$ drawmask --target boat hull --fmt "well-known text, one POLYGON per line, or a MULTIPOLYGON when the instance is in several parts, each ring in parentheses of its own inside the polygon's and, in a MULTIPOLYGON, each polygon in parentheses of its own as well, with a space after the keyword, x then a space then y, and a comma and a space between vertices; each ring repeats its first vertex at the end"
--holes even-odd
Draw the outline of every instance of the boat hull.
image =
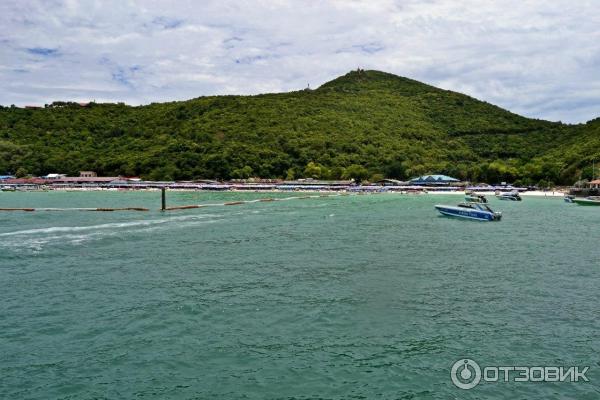
POLYGON ((443 215, 453 217, 475 220, 484 221, 493 221, 501 219, 500 215, 495 214, 485 211, 478 210, 466 208, 437 205, 434 207, 443 215))
POLYGON ((600 206, 600 200, 584 199, 579 199, 575 198, 577 199, 572 199, 572 202, 579 205, 586 206, 600 206))
POLYGON ((500 200, 511 201, 521 201, 523 200, 519 197, 507 196, 498 196, 496 197, 500 200))

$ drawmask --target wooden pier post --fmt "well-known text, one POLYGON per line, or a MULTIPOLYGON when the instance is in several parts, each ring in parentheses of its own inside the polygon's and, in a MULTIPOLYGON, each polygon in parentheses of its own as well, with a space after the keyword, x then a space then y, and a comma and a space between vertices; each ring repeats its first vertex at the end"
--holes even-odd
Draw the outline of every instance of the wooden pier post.
POLYGON ((167 188, 163 187, 161 189, 161 211, 165 211, 166 209, 166 189, 167 188))

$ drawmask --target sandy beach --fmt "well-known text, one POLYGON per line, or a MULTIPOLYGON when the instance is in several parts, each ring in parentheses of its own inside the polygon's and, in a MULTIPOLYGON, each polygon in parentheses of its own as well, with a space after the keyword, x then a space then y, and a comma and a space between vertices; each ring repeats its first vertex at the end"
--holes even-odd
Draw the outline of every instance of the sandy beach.
MULTIPOLYGON (((466 191, 456 191, 430 190, 426 192, 386 191, 381 192, 369 190, 361 191, 331 190, 288 190, 268 189, 258 190, 254 189, 242 190, 238 189, 222 190, 192 189, 174 188, 169 188, 167 192, 220 192, 261 193, 322 193, 333 194, 337 193, 342 194, 377 194, 400 195, 416 195, 420 196, 429 195, 457 195, 464 196, 466 191)), ((162 189, 156 188, 122 188, 74 187, 68 188, 54 188, 46 190, 26 190, 32 192, 46 191, 69 192, 107 191, 116 192, 143 191, 158 192, 162 189)), ((563 197, 569 192, 565 190, 556 190, 554 191, 532 191, 518 192, 523 197, 563 197)), ((476 193, 490 197, 495 196, 495 192, 491 191, 477 192, 476 193)))

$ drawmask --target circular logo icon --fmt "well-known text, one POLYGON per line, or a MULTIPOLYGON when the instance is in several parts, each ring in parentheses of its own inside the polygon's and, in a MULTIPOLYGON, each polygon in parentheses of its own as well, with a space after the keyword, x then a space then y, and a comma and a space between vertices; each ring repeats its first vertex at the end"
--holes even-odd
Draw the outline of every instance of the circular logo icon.
POLYGON ((464 390, 471 389, 478 385, 481 379, 481 370, 478 364, 474 361, 470 359, 461 359, 454 363, 451 370, 451 377, 453 384, 459 388, 464 390))

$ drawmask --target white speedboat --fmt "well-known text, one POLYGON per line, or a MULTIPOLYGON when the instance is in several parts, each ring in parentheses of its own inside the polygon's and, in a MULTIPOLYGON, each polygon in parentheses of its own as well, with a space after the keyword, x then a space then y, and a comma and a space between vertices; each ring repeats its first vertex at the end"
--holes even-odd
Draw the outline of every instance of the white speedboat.
POLYGON ((517 201, 522 201, 522 199, 518 192, 519 191, 514 191, 510 192, 507 192, 503 193, 499 192, 496 193, 496 197, 500 200, 517 201))
POLYGON ((466 192, 465 195, 465 201, 468 202, 484 203, 488 203, 488 201, 485 195, 472 192, 466 192))

